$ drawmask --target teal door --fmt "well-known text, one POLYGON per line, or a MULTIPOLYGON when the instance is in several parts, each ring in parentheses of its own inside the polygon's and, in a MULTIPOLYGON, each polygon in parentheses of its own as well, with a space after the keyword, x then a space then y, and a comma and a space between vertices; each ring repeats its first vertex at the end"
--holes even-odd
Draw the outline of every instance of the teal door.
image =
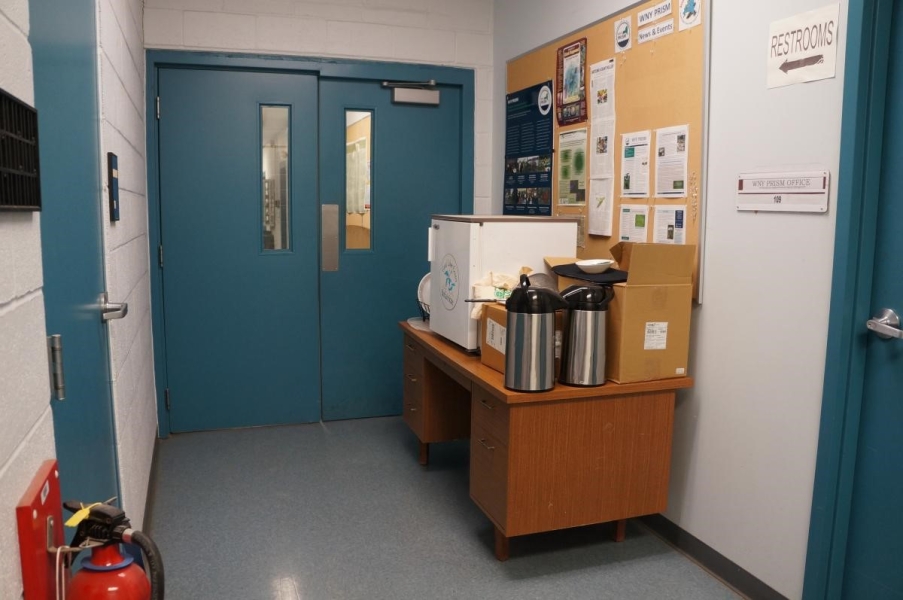
POLYGON ((317 80, 310 75, 172 68, 159 72, 161 115, 159 126, 160 209, 166 374, 171 431, 177 432, 319 421, 320 415, 317 226, 317 80))
POLYGON ((417 313, 416 292, 419 281, 429 270, 427 259, 427 233, 431 213, 461 213, 462 183, 460 162, 462 97, 460 87, 440 86, 440 106, 392 104, 392 92, 377 81, 323 80, 320 89, 321 154, 321 200, 325 211, 337 204, 337 220, 324 219, 323 232, 326 256, 331 255, 330 243, 338 246, 338 259, 321 271, 320 321, 322 334, 322 419, 328 420, 400 414, 402 406, 402 355, 397 322, 417 313), (361 242, 357 223, 367 223, 361 242), (358 162, 350 158, 352 150, 359 154, 358 162), (358 198, 363 188, 367 200, 358 198))
MULTIPOLYGON (((863 326, 863 343, 867 344, 864 386, 858 448, 843 583, 843 598, 903 598, 903 526, 899 515, 903 503, 903 365, 903 339, 882 339, 873 333, 865 333, 863 326)), ((903 240, 898 231, 903 219, 903 203, 900 192, 903 181, 903 80, 903 3, 894 1, 887 91, 877 237, 873 280, 871 316, 888 307, 903 317, 903 240)))
POLYGON ((66 1, 31 3, 30 34, 34 63, 35 103, 39 113, 41 178, 43 209, 39 216, 41 229, 46 325, 48 335, 62 335, 65 382, 65 400, 51 399, 63 499, 102 501, 119 495, 106 325, 102 323, 99 299, 105 288, 103 263, 100 161, 97 115, 96 38, 94 2, 66 1))
POLYGON ((416 286, 427 270, 427 230, 431 213, 460 212, 472 189, 463 190, 462 131, 464 104, 461 86, 440 87, 440 106, 392 104, 390 91, 380 81, 319 78, 314 76, 239 69, 160 68, 159 172, 163 323, 165 330, 165 386, 169 399, 169 427, 175 432, 400 414, 402 404, 400 343, 397 322, 416 314, 416 286), (285 143, 287 183, 263 171, 273 128, 264 122, 264 109, 288 107, 291 117, 285 143), (367 114, 368 134, 349 145, 350 113, 367 114), (347 197, 353 183, 366 182, 367 196, 347 197), (287 189, 288 216, 280 222, 283 189, 287 189), (359 149, 355 168, 349 172, 351 145, 359 149))

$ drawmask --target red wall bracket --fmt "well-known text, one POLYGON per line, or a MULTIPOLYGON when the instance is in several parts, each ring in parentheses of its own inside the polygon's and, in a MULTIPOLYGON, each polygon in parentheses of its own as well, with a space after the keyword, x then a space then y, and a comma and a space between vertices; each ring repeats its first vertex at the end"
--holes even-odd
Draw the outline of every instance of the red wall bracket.
POLYGON ((56 460, 47 460, 41 466, 16 508, 24 593, 24 600, 48 600, 54 598, 56 590, 55 571, 55 554, 48 551, 49 548, 62 546, 64 542, 59 473, 56 460))

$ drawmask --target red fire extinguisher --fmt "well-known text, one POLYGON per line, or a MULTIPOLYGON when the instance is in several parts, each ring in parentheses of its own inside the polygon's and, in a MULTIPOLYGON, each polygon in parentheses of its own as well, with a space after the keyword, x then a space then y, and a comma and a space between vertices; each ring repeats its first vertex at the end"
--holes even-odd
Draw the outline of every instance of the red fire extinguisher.
POLYGON ((66 596, 67 600, 164 600, 164 574, 162 558, 153 540, 141 532, 132 529, 129 520, 120 508, 107 504, 97 504, 85 509, 79 502, 64 502, 64 508, 74 513, 88 511, 80 523, 70 547, 91 548, 91 556, 82 561, 80 570, 72 577, 66 596), (146 559, 148 574, 137 565, 132 557, 120 551, 121 543, 133 544, 142 550, 146 559))

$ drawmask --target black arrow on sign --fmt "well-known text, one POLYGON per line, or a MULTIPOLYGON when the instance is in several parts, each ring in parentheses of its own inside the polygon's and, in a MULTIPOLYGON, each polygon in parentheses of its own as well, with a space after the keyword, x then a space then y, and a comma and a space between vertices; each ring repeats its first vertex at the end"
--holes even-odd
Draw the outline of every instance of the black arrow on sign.
POLYGON ((820 54, 793 61, 789 61, 785 60, 783 64, 779 68, 786 74, 788 71, 813 65, 823 63, 825 58, 820 54))

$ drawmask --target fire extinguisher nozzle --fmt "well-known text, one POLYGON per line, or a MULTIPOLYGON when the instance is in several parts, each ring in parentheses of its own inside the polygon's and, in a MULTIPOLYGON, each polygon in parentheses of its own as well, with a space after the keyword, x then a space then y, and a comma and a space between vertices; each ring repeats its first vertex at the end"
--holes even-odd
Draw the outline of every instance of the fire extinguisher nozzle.
POLYGON ((148 569, 150 576, 152 593, 151 600, 164 600, 164 568, 161 554, 155 543, 151 538, 140 531, 129 530, 131 533, 131 543, 135 544, 144 552, 148 565, 148 569))

